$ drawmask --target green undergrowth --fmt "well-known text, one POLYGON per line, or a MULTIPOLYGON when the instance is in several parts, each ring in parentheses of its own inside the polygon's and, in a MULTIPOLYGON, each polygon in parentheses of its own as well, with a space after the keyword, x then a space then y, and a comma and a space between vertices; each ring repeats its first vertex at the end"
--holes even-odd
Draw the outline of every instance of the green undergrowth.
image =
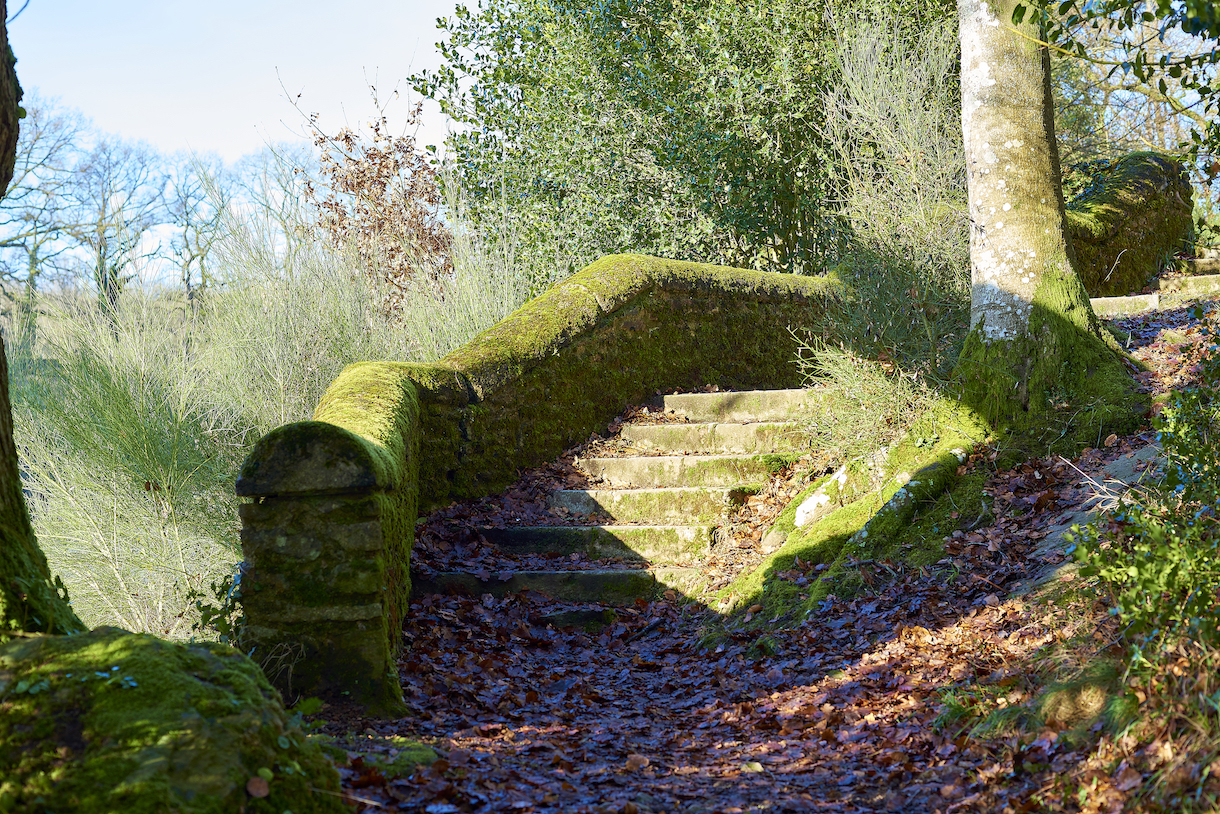
POLYGON ((850 596, 863 585, 857 566, 860 561, 886 561, 918 567, 934 562, 942 557, 942 538, 957 524, 977 519, 983 510, 982 473, 959 480, 958 469, 967 451, 986 438, 986 426, 974 415, 951 400, 939 400, 917 421, 909 433, 870 466, 867 461, 854 460, 841 487, 830 475, 815 481, 785 508, 771 530, 786 536, 783 545, 753 570, 739 576, 717 594, 726 626, 770 627, 778 622, 795 622, 814 610, 828 595, 850 596), (803 501, 820 488, 841 506, 802 528, 795 527, 796 511, 803 501))
POLYGON ((1215 811, 1220 798, 1220 682, 1217 678, 1220 659, 1220 526, 1216 508, 1220 503, 1220 465, 1214 452, 1220 428, 1220 313, 1199 306, 1194 315, 1208 343, 1197 383, 1172 393, 1155 424, 1164 457, 1161 477, 1143 485, 1133 500, 1121 503, 1112 515, 1098 517, 1079 534, 1080 576, 1100 599, 1113 630, 1113 662, 1119 679, 1109 701, 1116 713, 1124 713, 1133 746, 1126 759, 1143 777, 1137 811, 1215 811))

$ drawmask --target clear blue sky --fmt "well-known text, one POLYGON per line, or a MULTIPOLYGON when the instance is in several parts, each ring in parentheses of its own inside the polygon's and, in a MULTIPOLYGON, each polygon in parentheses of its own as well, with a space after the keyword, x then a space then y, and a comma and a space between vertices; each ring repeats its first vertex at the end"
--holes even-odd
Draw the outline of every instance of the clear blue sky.
MULTIPOLYGON (((450 15, 457 0, 346 0, 326 2, 315 0, 33 0, 8 28, 21 83, 84 113, 101 130, 148 143, 166 152, 185 150, 217 153, 228 162, 259 149, 265 143, 297 139, 302 121, 286 100, 280 81, 293 95, 300 93, 302 110, 322 113, 321 123, 329 132, 368 119, 372 111, 365 74, 387 95, 397 85, 405 95, 410 89, 402 80, 413 70, 437 66, 435 17, 450 15)), ((439 111, 427 110, 420 143, 439 143, 446 131, 439 111)), ((20 9, 24 0, 7 0, 10 17, 20 9)), ((390 110, 406 111, 401 101, 390 110)))

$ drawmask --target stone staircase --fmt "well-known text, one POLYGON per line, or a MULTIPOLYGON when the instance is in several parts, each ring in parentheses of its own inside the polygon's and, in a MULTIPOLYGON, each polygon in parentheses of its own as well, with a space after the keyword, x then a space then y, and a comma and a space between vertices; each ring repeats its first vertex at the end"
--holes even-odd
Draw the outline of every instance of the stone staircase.
MULTIPOLYGON (((1220 274, 1197 274, 1193 276, 1181 276, 1157 279, 1151 287, 1155 289, 1149 293, 1124 296, 1091 298, 1090 302, 1095 312, 1101 317, 1120 316, 1163 308, 1162 298, 1167 298, 1173 306, 1180 305, 1183 299, 1220 294, 1220 274)), ((1220 262, 1208 261, 1189 261, 1188 269, 1220 269, 1220 262)))
POLYGON ((555 490, 547 501, 556 518, 597 516, 611 521, 586 525, 556 524, 478 528, 478 532, 505 555, 547 554, 580 555, 584 560, 615 559, 621 563, 612 567, 501 571, 489 576, 473 562, 469 571, 450 571, 414 578, 414 593, 442 593, 454 590, 498 596, 531 588, 562 601, 599 601, 622 606, 671 588, 687 594, 697 593, 705 583, 700 568, 727 517, 775 472, 808 448, 798 420, 817 405, 817 395, 807 389, 675 394, 652 406, 657 422, 623 424, 613 445, 615 456, 578 458, 575 465, 587 476, 593 488, 555 490))

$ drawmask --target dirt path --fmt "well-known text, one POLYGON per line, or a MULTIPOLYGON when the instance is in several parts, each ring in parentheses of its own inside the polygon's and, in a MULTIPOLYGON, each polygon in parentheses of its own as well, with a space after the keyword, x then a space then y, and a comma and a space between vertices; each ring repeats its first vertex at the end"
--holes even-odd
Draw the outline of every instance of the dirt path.
MULTIPOLYGON (((892 563, 860 564, 869 591, 848 601, 831 598, 811 617, 768 632, 734 630, 716 647, 701 646, 709 612, 668 599, 630 609, 609 627, 594 635, 544 624, 544 617, 572 608, 529 593, 504 598, 426 597, 410 609, 401 674, 411 717, 395 721, 359 720, 324 710, 331 729, 420 738, 434 744, 443 759, 409 777, 388 779, 357 761, 341 769, 346 789, 365 811, 491 812, 988 811, 1079 810, 1071 790, 1090 779, 1092 810, 1117 810, 1134 785, 1103 734, 1073 748, 1060 743, 1059 733, 1074 724, 1073 709, 1050 710, 1045 731, 1022 737, 965 731, 957 719, 982 697, 991 709, 1021 709, 1058 641, 1084 653, 1110 648, 1116 639, 1101 599, 1049 600, 1062 590, 1042 591, 1038 599, 1006 598, 1011 589, 1065 558, 1040 552, 1040 542, 1063 517, 1087 504, 1093 493, 1085 477, 1154 440, 1151 431, 1085 452, 1078 461, 1030 461, 1008 472, 992 473, 988 490, 995 499, 995 524, 948 538, 943 561, 915 572, 892 563)), ((1126 320, 1126 330, 1139 329, 1132 347, 1154 364, 1155 373, 1141 376, 1150 391, 1187 382, 1197 351, 1186 311, 1126 320)), ((973 457, 969 466, 989 466, 985 449, 973 457)), ((796 568, 792 580, 817 576, 796 568)))

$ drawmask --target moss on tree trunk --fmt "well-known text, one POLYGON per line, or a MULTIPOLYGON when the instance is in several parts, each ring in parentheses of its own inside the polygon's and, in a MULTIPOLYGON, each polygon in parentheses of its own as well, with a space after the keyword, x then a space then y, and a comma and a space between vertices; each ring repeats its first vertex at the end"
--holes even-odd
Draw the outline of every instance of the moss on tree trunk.
MULTIPOLYGON (((9 638, 14 631, 61 633, 82 630, 83 626, 66 601, 66 592, 58 579, 53 581, 44 555, 37 545, 24 499, 18 469, 8 388, 9 379, 3 342, 0 342, 0 641, 9 638)), ((22 94, 14 69, 15 60, 9 47, 4 26, 0 24, 0 54, 7 55, 0 67, 0 196, 5 191, 13 175, 18 131, 19 102, 22 94)), ((0 0, 0 20, 7 19, 4 0, 0 0)))
POLYGON ((1021 446, 1062 448, 1088 444, 1103 433, 1132 429, 1144 409, 1116 346, 1103 335, 1080 278, 1066 223, 1055 137, 1048 53, 1038 43, 1041 33, 1031 22, 1015 26, 1011 22, 1017 0, 959 0, 962 52, 962 99, 971 227, 972 302, 971 329, 956 369, 962 400, 997 427, 1023 438, 1021 446))
POLYGON ((987 341, 978 327, 969 334, 958 362, 956 378, 962 389, 960 398, 999 429, 1014 434, 1013 442, 1031 450, 1072 450, 1097 443, 1111 432, 1123 433, 1132 431, 1147 408, 1146 397, 1137 392, 1117 348, 1102 335, 1079 278, 1074 273, 1059 271, 1045 274, 1033 298, 1027 333, 1010 339, 987 341))

